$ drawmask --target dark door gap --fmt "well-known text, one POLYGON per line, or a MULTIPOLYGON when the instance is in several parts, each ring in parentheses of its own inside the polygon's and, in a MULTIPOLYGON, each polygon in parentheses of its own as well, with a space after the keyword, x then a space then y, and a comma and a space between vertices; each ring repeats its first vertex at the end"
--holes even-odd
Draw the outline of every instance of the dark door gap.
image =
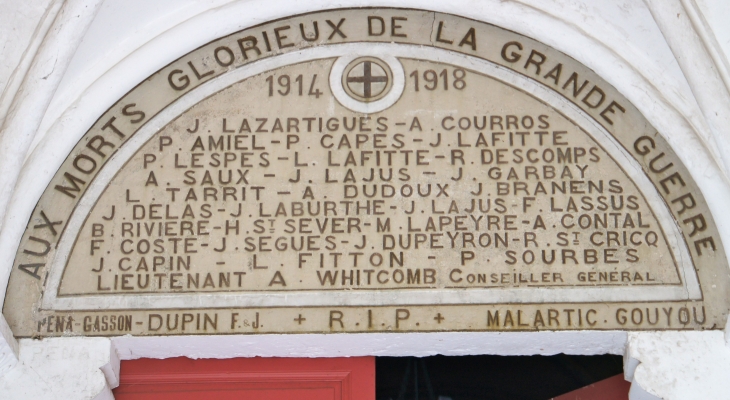
POLYGON ((560 354, 549 356, 494 356, 490 355, 470 356, 394 357, 376 357, 376 400, 382 400, 534 400, 546 400, 605 379, 623 372, 622 357, 613 355, 579 356, 560 354))

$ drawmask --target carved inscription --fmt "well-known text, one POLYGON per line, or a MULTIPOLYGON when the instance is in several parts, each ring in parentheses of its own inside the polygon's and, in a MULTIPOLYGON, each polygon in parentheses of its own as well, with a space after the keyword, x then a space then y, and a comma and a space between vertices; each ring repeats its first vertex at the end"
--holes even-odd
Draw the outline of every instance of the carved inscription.
POLYGON ((691 177, 666 142, 628 101, 589 69, 541 43, 495 27, 451 16, 411 10, 363 9, 316 13, 251 28, 206 45, 161 70, 123 98, 84 136, 51 182, 31 220, 18 253, 3 313, 15 330, 25 336, 84 335, 138 335, 329 332, 578 329, 700 329, 725 326, 727 282, 725 256, 709 211, 691 177), (302 50, 298 58, 285 58, 292 50, 302 50))
POLYGON ((332 59, 281 68, 249 79, 203 101, 150 139, 114 178, 89 215, 71 253, 59 293, 63 295, 129 293, 356 289, 389 290, 424 288, 477 288, 680 284, 681 280, 662 229, 637 187, 602 147, 568 119, 527 95, 483 75, 447 64, 401 59, 409 80, 400 101, 388 110, 366 116, 336 105, 334 113, 324 110, 333 96, 325 85, 315 87, 323 96, 282 102, 282 109, 266 101, 271 90, 290 92, 294 83, 328 75, 332 59), (258 105, 241 112, 240 99, 260 98, 258 105), (455 99, 461 99, 458 112, 450 109, 455 99))

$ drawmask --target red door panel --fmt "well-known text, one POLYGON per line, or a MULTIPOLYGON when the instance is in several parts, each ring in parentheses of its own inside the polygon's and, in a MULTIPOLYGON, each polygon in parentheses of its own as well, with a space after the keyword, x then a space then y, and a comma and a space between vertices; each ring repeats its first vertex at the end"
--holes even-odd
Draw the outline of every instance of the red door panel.
POLYGON ((121 368, 120 385, 114 392, 116 400, 191 400, 195 399, 238 400, 254 399, 263 400, 373 400, 375 396, 375 357, 357 357, 353 358, 325 358, 313 359, 291 358, 245 358, 218 360, 177 358, 161 360, 146 359, 123 361, 121 368))
POLYGON ((560 396, 554 398, 553 400, 629 400, 628 395, 631 383, 626 381, 623 374, 619 374, 614 376, 592 384, 560 396))

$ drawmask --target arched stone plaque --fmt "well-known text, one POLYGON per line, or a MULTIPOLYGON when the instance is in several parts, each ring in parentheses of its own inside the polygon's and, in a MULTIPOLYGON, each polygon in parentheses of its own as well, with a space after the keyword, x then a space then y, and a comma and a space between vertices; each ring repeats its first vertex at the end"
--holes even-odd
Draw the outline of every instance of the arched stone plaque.
POLYGON ((728 307, 727 261, 714 222, 696 184, 668 144, 629 101, 593 72, 571 58, 532 39, 485 23, 433 12, 398 9, 345 9, 303 15, 246 29, 192 51, 143 81, 98 119, 61 166, 37 206, 18 251, 3 311, 16 336, 221 334, 414 331, 711 329, 724 326, 728 307))

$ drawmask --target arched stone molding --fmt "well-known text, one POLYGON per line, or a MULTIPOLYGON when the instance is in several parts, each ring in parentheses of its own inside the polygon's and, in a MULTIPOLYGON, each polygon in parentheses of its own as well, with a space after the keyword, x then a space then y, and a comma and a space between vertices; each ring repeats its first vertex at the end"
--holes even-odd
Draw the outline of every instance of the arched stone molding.
MULTIPOLYGON (((661 61, 673 69, 674 59, 658 59, 630 42, 632 36, 601 20, 595 12, 585 12, 571 5, 540 1, 498 2, 457 1, 425 7, 417 1, 351 2, 333 5, 323 1, 304 2, 218 2, 189 8, 169 17, 158 31, 146 30, 88 68, 75 71, 79 75, 62 84, 61 75, 41 89, 23 85, 21 91, 37 90, 39 98, 24 98, 28 107, 45 102, 50 106, 15 112, 7 122, 19 124, 23 117, 32 121, 39 129, 6 130, 7 149, 26 157, 22 169, 0 160, 0 168, 10 175, 19 174, 18 184, 0 196, 8 196, 8 208, 0 207, 0 216, 4 216, 0 241, 0 294, 3 298, 7 277, 24 226, 36 202, 54 172, 80 137, 107 108, 132 87, 159 68, 203 43, 260 22, 308 11, 346 6, 389 6, 423 8, 479 19, 536 38, 579 60, 599 73, 635 104, 654 125, 665 134, 703 191, 724 238, 730 237, 730 216, 723 212, 725 201, 730 195, 726 178, 728 169, 721 163, 727 132, 709 113, 713 99, 727 101, 727 92, 704 93, 698 89, 713 84, 689 78, 689 84, 682 79, 690 76, 693 65, 680 64, 685 75, 663 74, 661 61)), ((626 334, 618 332, 567 333, 541 332, 526 334, 435 334, 419 342, 417 348, 400 347, 410 340, 406 334, 402 340, 391 335, 370 335, 356 340, 359 347, 333 343, 331 337, 288 338, 293 347, 281 348, 286 354, 296 354, 305 345, 319 350, 310 354, 325 356, 375 354, 391 355, 432 354, 434 350, 442 354, 551 354, 557 352, 577 354, 617 353, 626 334)), ((113 338, 119 345, 123 359, 145 356, 167 357, 172 356, 268 355, 261 348, 279 345, 282 338, 272 335, 264 338, 227 338, 220 347, 205 353, 210 343, 198 338, 113 338), (239 353, 224 352, 229 348, 243 346, 239 353)), ((718 348, 715 332, 693 332, 653 337, 645 333, 629 334, 629 360, 642 360, 633 379, 651 395, 674 397, 650 389, 662 384, 647 375, 649 352, 630 349, 646 349, 650 341, 687 340, 707 343, 706 349, 718 348)), ((694 44, 669 41, 674 53, 679 54, 694 44)), ((657 16, 656 6, 648 2, 655 19, 668 18, 657 16)), ((713 67, 705 62, 694 66, 700 70, 713 67)), ((96 6, 95 2, 79 2, 78 7, 96 6)), ((21 348, 36 345, 31 341, 22 341, 21 348)), ((668 38, 671 29, 659 22, 668 38)), ((92 13, 80 22, 93 20, 92 13)), ((58 61, 68 65, 71 57, 58 61)), ((76 34, 84 33, 78 25, 76 34)), ((71 22, 68 17, 59 21, 71 22)), ((642 8, 635 12, 648 12, 642 8)))
MULTIPOLYGON (((4 264, 13 258, 14 252, 10 249, 17 245, 19 228, 27 218, 34 203, 52 174, 53 166, 59 165, 81 133, 116 99, 152 72, 189 50, 216 37, 238 30, 247 24, 245 19, 229 17, 233 15, 248 15, 252 24, 258 21, 274 19, 284 16, 283 9, 291 10, 287 14, 322 8, 318 3, 280 7, 272 7, 257 3, 230 3, 189 18, 129 52, 117 65, 101 65, 99 71, 84 71, 85 76, 98 77, 92 82, 74 81, 74 86, 89 88, 66 99, 64 92, 58 95, 63 105, 52 105, 34 140, 38 143, 27 157, 21 176, 34 176, 33 180, 21 179, 12 196, 5 222, 8 226, 0 238, 0 255, 4 264), (58 118, 51 117, 54 109, 66 109, 58 118)), ((682 148, 680 156, 700 185, 711 208, 719 211, 723 199, 730 193, 726 184, 718 185, 718 181, 724 174, 712 160, 716 158, 711 149, 716 149, 706 128, 683 85, 661 80, 664 75, 655 68, 639 68, 638 65, 657 65, 644 59, 640 50, 625 45, 625 38, 616 37, 609 46, 575 27, 573 22, 557 19, 532 7, 513 3, 488 4, 481 2, 476 6, 468 2, 453 2, 435 9, 461 15, 468 9, 472 18, 481 16, 481 20, 509 28, 532 37, 540 37, 542 41, 572 56, 597 71, 634 103, 659 130, 666 133, 668 141, 676 148, 682 148), (620 47, 630 50, 619 53, 620 47)), ((719 221, 720 230, 729 229, 730 224, 719 221)), ((22 147, 16 139, 15 149, 22 151, 22 147)), ((376 4, 386 6, 395 4, 384 2, 376 4)), ((0 279, 6 281, 7 275, 0 275, 0 279)), ((354 2, 354 6, 366 4, 354 2)), ((22 136, 20 141, 29 139, 22 136)), ((410 5, 399 3, 401 7, 410 5)), ((12 131, 5 136, 13 136, 12 131)))
MULTIPOLYGON (((65 3, 51 2, 41 17, 35 32, 1 96, 0 141, 0 170, 5 172, 0 179, 0 237, 10 229, 5 229, 4 217, 8 215, 7 210, 28 150, 51 100, 80 40, 94 17, 99 1, 70 1, 65 3)), ((3 316, 0 320, 0 373, 17 364, 19 347, 5 321, 3 316)))
POLYGON ((72 0, 65 2, 59 11, 56 3, 51 4, 48 18, 44 18, 42 22, 53 21, 30 64, 18 91, 12 97, 12 101, 2 124, 3 135, 0 139, 0 156, 3 160, 2 169, 8 173, 0 177, 0 211, 0 230, 4 227, 4 220, 10 195, 16 185, 18 173, 22 168, 31 142, 36 135, 41 122, 78 44, 91 23, 101 1, 72 0))
MULTIPOLYGON (((730 96, 728 90, 730 79, 727 69, 727 60, 722 55, 711 33, 706 31, 707 26, 703 24, 696 4, 693 0, 661 1, 645 0, 664 35, 688 81, 706 122, 707 133, 703 134, 698 132, 709 148, 717 147, 715 156, 725 171, 730 170, 730 161, 728 157, 730 146, 730 138, 727 127, 730 123, 730 96)), ((729 177, 726 171, 725 178, 729 177)))

